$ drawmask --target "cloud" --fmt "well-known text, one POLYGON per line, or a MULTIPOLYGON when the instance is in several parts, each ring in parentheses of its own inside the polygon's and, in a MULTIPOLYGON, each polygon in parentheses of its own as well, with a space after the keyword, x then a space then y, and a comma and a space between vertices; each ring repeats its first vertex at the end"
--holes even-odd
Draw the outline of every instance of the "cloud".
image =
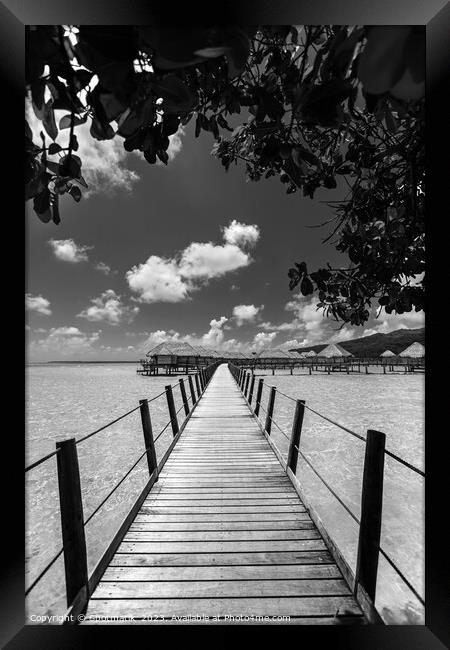
POLYGON ((420 328, 425 326, 425 313, 422 311, 418 312, 412 311, 399 315, 382 313, 382 320, 378 319, 374 319, 372 326, 365 329, 361 335, 362 336, 367 336, 378 333, 386 333, 400 329, 413 329, 420 328))
POLYGON ((254 246, 258 240, 260 235, 260 229, 256 224, 250 225, 238 222, 237 220, 232 220, 229 225, 223 228, 223 237, 226 242, 241 247, 246 246, 244 245, 254 246))
POLYGON ((50 239, 48 242, 52 248, 55 255, 58 259, 71 263, 79 263, 88 261, 88 256, 86 251, 92 249, 92 246, 81 246, 75 243, 73 239, 60 240, 50 239))
POLYGON ((95 349, 93 346, 99 339, 101 330, 88 334, 84 333, 74 326, 63 326, 56 328, 51 328, 47 336, 44 338, 37 340, 31 342, 28 347, 30 356, 39 359, 43 358, 56 357, 61 359, 77 357, 78 358, 85 358, 95 353, 95 349))
POLYGON ((137 294, 136 300, 147 303, 160 302, 181 302, 189 299, 191 293, 206 285, 212 279, 221 277, 226 274, 247 266, 253 261, 250 255, 234 243, 216 244, 209 242, 204 243, 192 242, 183 250, 171 258, 152 255, 143 263, 134 266, 126 272, 126 279, 131 290, 137 294))
POLYGON ((210 322, 210 328, 208 332, 202 337, 202 343, 208 346, 215 347, 220 346, 224 340, 224 336, 223 327, 228 320, 224 315, 217 320, 213 318, 210 322))
POLYGON ((100 262, 96 264, 94 268, 99 271, 105 274, 106 275, 113 273, 113 272, 110 266, 103 262, 100 262))
POLYGON ((291 339, 283 343, 278 345, 278 348, 285 349, 289 349, 298 347, 303 344, 296 339, 291 339))
POLYGON ((32 296, 31 294, 27 293, 25 296, 25 309, 31 311, 35 311, 44 315, 50 316, 52 313, 49 300, 40 295, 36 296, 32 296))
POLYGON ((248 305, 242 305, 236 305, 233 309, 233 315, 236 320, 237 326, 241 326, 245 323, 253 322, 264 307, 264 304, 257 308, 254 304, 248 305))
POLYGON ((92 305, 88 307, 76 316, 95 322, 104 321, 112 325, 117 325, 124 321, 131 322, 135 316, 139 311, 139 307, 127 307, 121 301, 121 296, 116 294, 114 290, 109 289, 102 293, 100 297, 91 299, 92 305))
MULTIPOLYGON (((135 184, 140 178, 138 173, 128 168, 127 164, 132 155, 124 150, 122 137, 117 136, 112 140, 99 141, 94 139, 90 134, 91 119, 87 120, 86 124, 75 126, 75 134, 79 144, 79 148, 76 153, 82 161, 82 174, 88 185, 88 189, 83 190, 83 197, 87 198, 95 194, 102 193, 113 195, 119 190, 130 192, 135 184)), ((26 106, 26 116, 33 134, 38 134, 42 130, 42 125, 35 115, 28 100, 26 106)), ((69 129, 60 130, 57 140, 61 147, 68 147, 69 129)), ((55 114, 57 124, 66 111, 56 110, 55 114)), ((56 155, 54 162, 58 160, 56 155)), ((35 137, 36 143, 39 138, 35 137)))
POLYGON ((172 259, 168 259, 153 255, 148 258, 146 262, 133 267, 125 275, 126 279, 131 290, 138 294, 137 300, 144 303, 163 302, 175 303, 187 300, 189 296, 189 292, 192 288, 190 284, 183 280, 180 274, 178 261, 172 259))
POLYGON ((210 242, 206 243, 200 243, 194 242, 183 251, 179 265, 179 271, 182 277, 189 279, 194 279, 204 281, 212 278, 219 277, 229 272, 246 266, 250 263, 251 259, 249 255, 241 250, 238 246, 233 244, 217 245, 210 242))
POLYGON ((260 351, 265 348, 270 346, 274 339, 277 335, 277 332, 270 332, 272 333, 264 332, 260 332, 255 335, 253 340, 253 344, 256 350, 260 351))

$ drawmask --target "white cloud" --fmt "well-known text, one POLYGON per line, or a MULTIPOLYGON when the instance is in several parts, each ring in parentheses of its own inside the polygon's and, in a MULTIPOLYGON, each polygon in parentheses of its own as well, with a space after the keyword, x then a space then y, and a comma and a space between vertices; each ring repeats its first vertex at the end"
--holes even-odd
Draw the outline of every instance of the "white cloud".
POLYGON ((182 279, 179 270, 179 265, 177 261, 172 259, 168 259, 153 255, 148 258, 146 262, 135 266, 126 273, 125 277, 131 290, 138 294, 137 300, 144 303, 163 302, 168 302, 175 303, 188 299, 191 285, 182 279))
POLYGON ((122 303, 121 296, 116 294, 114 290, 110 289, 102 293, 100 297, 91 299, 92 304, 76 316, 95 322, 104 321, 112 325, 117 325, 124 321, 130 322, 139 311, 139 307, 128 307, 122 303))
POLYGON ((60 260, 72 263, 78 263, 88 261, 88 256, 86 251, 92 249, 92 246, 81 246, 75 243, 73 239, 60 240, 50 239, 48 242, 52 248, 55 255, 60 260))
POLYGON ((90 356, 96 352, 93 346, 99 339, 101 330, 88 334, 81 332, 77 327, 71 326, 63 326, 56 328, 51 328, 46 338, 33 341, 29 344, 29 350, 30 356, 38 360, 43 359, 55 358, 62 359, 78 358, 83 359, 90 356))
POLYGON ((210 322, 210 328, 208 332, 202 337, 202 343, 213 348, 221 345, 224 339, 223 327, 228 320, 225 316, 222 316, 219 320, 213 319, 210 322))
POLYGON ((264 304, 257 308, 254 304, 248 305, 236 305, 233 309, 233 316, 235 317, 237 326, 241 326, 245 323, 249 323, 254 321, 257 316, 262 310, 264 308, 264 304))
MULTIPOLYGON (((76 153, 82 161, 82 174, 88 185, 88 189, 82 189, 84 199, 98 193, 115 194, 118 190, 131 191, 134 185, 140 178, 136 172, 127 168, 127 163, 131 155, 123 148, 123 139, 118 136, 111 140, 99 141, 94 139, 90 134, 91 122, 89 118, 86 124, 75 126, 75 133, 79 144, 79 148, 76 153)), ((36 118, 28 100, 26 106, 26 116, 33 134, 38 134, 42 130, 42 125, 36 118)), ((68 147, 69 129, 63 129, 58 135, 57 142, 63 147, 68 147)), ((66 111, 56 110, 55 114, 57 124, 66 111)), ((38 142, 38 136, 34 140, 38 142)), ((55 157, 55 162, 59 159, 55 157)))
POLYGON ((126 279, 131 290, 137 294, 136 300, 147 303, 160 302, 181 302, 189 299, 192 292, 207 284, 211 279, 221 277, 226 274, 247 266, 253 261, 250 255, 235 244, 229 243, 218 245, 211 242, 202 243, 198 242, 193 242, 183 250, 171 258, 152 255, 143 263, 133 266, 125 275, 126 279))
POLYGON ((400 329, 413 329, 420 328, 425 326, 425 313, 422 311, 418 312, 412 311, 400 315, 392 314, 386 314, 384 311, 380 317, 381 319, 374 320, 371 327, 364 329, 363 333, 359 336, 367 336, 378 333, 386 333, 400 329))
POLYGON ((260 234, 260 229, 256 224, 250 225, 238 222, 237 220, 232 220, 229 225, 223 228, 223 235, 225 242, 236 245, 240 247, 247 245, 251 246, 255 245, 259 238, 260 234))
POLYGON ((99 271, 105 274, 106 275, 108 275, 112 273, 112 270, 110 266, 103 262, 100 262, 96 264, 94 268, 99 271))
POLYGON ((194 242, 187 247, 182 253, 179 268, 180 275, 185 278, 190 279, 207 280, 211 278, 219 277, 227 273, 246 266, 250 263, 251 259, 249 255, 243 251, 235 244, 216 245, 211 242, 205 243, 194 242))
POLYGON ((298 347, 302 345, 297 339, 291 339, 277 346, 277 347, 282 349, 286 349, 294 348, 298 347))
POLYGON ((277 335, 277 332, 260 332, 255 335, 253 340, 253 344, 256 350, 261 350, 267 347, 270 347, 274 339, 277 335))
POLYGON ((25 309, 31 311, 35 311, 44 315, 51 315, 52 313, 49 300, 40 295, 36 296, 32 296, 31 294, 27 293, 25 296, 25 309))

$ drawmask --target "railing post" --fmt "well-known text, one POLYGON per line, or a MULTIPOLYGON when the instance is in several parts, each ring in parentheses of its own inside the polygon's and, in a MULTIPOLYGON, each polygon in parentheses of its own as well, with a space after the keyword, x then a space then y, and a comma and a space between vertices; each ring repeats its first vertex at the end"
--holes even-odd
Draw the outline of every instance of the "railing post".
POLYGON ((248 372, 246 376, 246 379, 244 393, 244 395, 247 399, 248 391, 250 376, 250 372, 248 372))
POLYGON ((180 389, 184 408, 185 414, 187 417, 189 414, 189 407, 185 389, 184 381, 183 379, 179 379, 180 389))
POLYGON ((199 374, 200 373, 196 373, 194 377, 195 379, 196 388, 197 392, 197 397, 200 398, 202 392, 200 387, 199 374))
POLYGON ((191 375, 188 376, 188 381, 191 395, 192 401, 192 405, 196 405, 196 401, 195 392, 191 375))
POLYGON ((265 430, 269 436, 270 435, 271 429, 272 419, 276 392, 276 388, 272 387, 270 392, 266 418, 265 426, 265 430))
POLYGON ((289 448, 287 460, 287 465, 292 471, 295 476, 296 473, 301 434, 304 415, 305 404, 305 400, 296 400, 296 405, 289 448))
POLYGON ((204 370, 202 369, 200 372, 199 376, 202 392, 204 391, 206 386, 204 370))
POLYGON ((249 404, 251 404, 253 396, 254 387, 255 381, 255 376, 252 372, 251 384, 250 382, 249 399, 248 397, 249 404))
POLYGON ((141 418, 145 445, 145 449, 147 450, 147 460, 150 477, 157 468, 157 461, 150 415, 147 398, 139 401, 141 418))
POLYGON ((246 375, 246 371, 244 370, 242 373, 241 378, 239 383, 239 387, 241 390, 243 392, 245 380, 246 375))
POLYGON ((179 431, 179 430, 173 395, 172 388, 170 385, 165 387, 167 401, 170 418, 173 433, 174 437, 179 431))
POLYGON ((78 459, 75 438, 55 443, 59 451, 57 455, 57 464, 62 538, 64 550, 64 556, 67 606, 69 606, 83 587, 87 587, 88 581, 87 556, 80 480, 78 459))
POLYGON ((385 446, 385 434, 374 430, 367 430, 361 502, 361 519, 359 535, 357 562, 355 576, 355 594, 359 583, 360 583, 371 599, 375 600, 382 516, 383 482, 385 446))
POLYGON ((263 380, 264 382, 263 378, 259 379, 257 392, 255 409, 254 410, 255 415, 257 416, 259 415, 261 398, 262 394, 263 386, 263 380))

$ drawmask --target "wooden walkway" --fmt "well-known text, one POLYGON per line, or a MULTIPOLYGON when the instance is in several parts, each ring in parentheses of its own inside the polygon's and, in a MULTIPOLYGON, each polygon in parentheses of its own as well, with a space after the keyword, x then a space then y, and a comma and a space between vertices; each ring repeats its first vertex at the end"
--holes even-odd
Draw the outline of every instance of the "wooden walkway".
POLYGON ((191 616, 193 623, 264 623, 264 620, 245 620, 245 617, 290 617, 290 621, 277 622, 300 624, 363 624, 367 621, 302 502, 263 434, 226 365, 221 365, 216 371, 154 486, 139 511, 89 601, 85 623, 127 623, 127 621, 102 621, 102 617, 133 617, 136 623, 164 623, 188 622, 191 616))

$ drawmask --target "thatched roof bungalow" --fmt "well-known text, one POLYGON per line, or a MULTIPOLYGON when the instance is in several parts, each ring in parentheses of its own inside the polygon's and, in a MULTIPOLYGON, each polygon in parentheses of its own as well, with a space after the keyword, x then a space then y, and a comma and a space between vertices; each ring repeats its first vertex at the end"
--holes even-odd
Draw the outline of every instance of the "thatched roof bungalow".
POLYGON ((314 350, 310 350, 302 354, 306 357, 312 358, 317 356, 316 352, 314 350))
POLYGON ((188 343, 184 342, 176 342, 170 341, 168 342, 164 342, 151 349, 146 355, 151 361, 152 363, 161 364, 172 364, 185 365, 196 364, 200 357, 200 352, 188 343))
POLYGON ((381 354, 380 353, 380 357, 386 358, 389 357, 393 357, 397 356, 395 353, 388 349, 381 354))
POLYGON ((263 349, 257 356, 258 359, 263 359, 268 361, 272 361, 276 362, 289 360, 291 358, 286 350, 278 349, 263 349))
POLYGON ((317 355, 318 357, 331 358, 341 358, 345 357, 352 356, 351 353, 344 349, 343 347, 336 343, 332 343, 327 346, 321 351, 317 355))
POLYGON ((414 342, 404 350, 400 354, 399 356, 403 357, 416 358, 420 358, 425 357, 425 349, 424 345, 418 342, 414 342))

